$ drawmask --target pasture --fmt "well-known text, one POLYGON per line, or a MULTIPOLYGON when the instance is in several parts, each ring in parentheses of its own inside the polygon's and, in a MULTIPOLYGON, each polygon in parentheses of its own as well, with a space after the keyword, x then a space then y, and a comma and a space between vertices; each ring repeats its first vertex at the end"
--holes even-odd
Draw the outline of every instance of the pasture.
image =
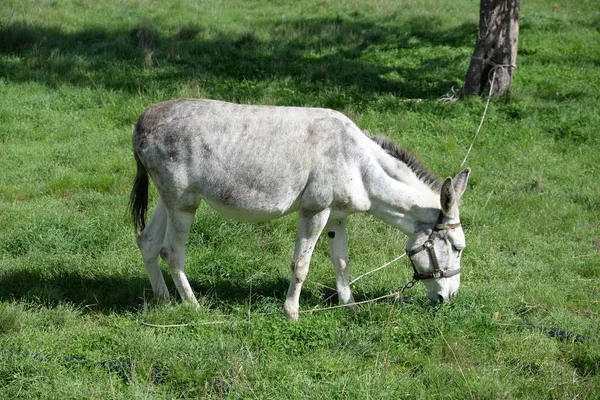
MULTIPOLYGON (((462 85, 477 33, 478 2, 465 0, 285 1, 173 1, 3 0, 0 15, 0 397, 8 399, 106 398, 123 399, 221 398, 596 399, 600 390, 600 14, 597 1, 522 1, 519 52, 512 94, 492 101, 466 166, 473 169, 460 213, 468 244, 463 256, 460 292, 452 303, 437 308, 430 304, 420 283, 399 298, 366 304, 353 311, 340 309, 304 314, 294 324, 282 316, 297 223, 296 214, 269 223, 243 224, 226 219, 202 204, 189 238, 186 274, 201 303, 197 311, 175 299, 167 304, 154 301, 126 208, 136 168, 131 149, 132 128, 141 111, 152 103, 180 97, 209 98, 241 103, 325 107, 343 112, 363 129, 387 135, 415 154, 440 177, 455 176, 480 122, 486 98, 442 102, 438 99, 462 85)), ((356 215, 348 220, 351 279, 367 272, 404 253, 404 235, 370 216, 356 215)), ((327 306, 335 281, 325 236, 320 238, 299 303, 302 310, 327 306)), ((358 302, 391 293, 411 279, 412 269, 404 259, 355 283, 352 293, 358 302)), ((171 294, 175 294, 172 279, 166 278, 171 294)))

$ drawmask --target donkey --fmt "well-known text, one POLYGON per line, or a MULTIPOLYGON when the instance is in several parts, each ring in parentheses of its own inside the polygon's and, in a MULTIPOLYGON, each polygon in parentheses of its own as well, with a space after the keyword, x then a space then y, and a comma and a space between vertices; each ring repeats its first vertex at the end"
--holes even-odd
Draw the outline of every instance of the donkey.
POLYGON ((422 280, 427 289, 427 295, 435 304, 454 298, 460 286, 460 262, 466 239, 459 221, 459 201, 465 190, 470 172, 469 168, 442 182, 420 161, 385 136, 369 137, 344 115, 331 109, 244 105, 211 100, 181 99, 158 103, 147 108, 139 118, 133 132, 133 147, 137 171, 130 198, 130 210, 138 236, 137 241, 155 296, 169 299, 169 293, 159 265, 159 256, 164 260, 182 300, 199 305, 184 272, 186 243, 196 210, 202 199, 221 214, 239 221, 255 222, 271 220, 293 212, 299 213, 297 237, 291 265, 291 278, 283 313, 292 320, 298 319, 300 291, 307 276, 312 253, 318 238, 324 229, 327 233, 340 304, 354 303, 349 284, 349 262, 347 244, 347 217, 352 213, 367 212, 407 234, 406 248, 417 279, 422 280), (148 208, 149 175, 160 197, 147 226, 145 221, 148 208))

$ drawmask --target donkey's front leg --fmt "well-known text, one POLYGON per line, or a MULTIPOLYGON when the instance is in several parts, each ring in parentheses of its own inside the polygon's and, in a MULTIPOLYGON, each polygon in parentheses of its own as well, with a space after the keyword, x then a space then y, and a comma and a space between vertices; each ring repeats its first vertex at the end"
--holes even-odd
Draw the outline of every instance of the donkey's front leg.
POLYGON ((355 302, 351 292, 349 281, 349 259, 347 245, 347 218, 337 220, 330 220, 326 228, 330 249, 331 258, 334 268, 336 276, 336 285, 340 304, 350 304, 355 302))
POLYGON ((290 320, 298 320, 299 300, 302 285, 308 273, 310 261, 314 247, 320 234, 327 222, 330 212, 329 208, 319 212, 300 211, 296 245, 291 266, 291 279, 286 300, 284 306, 284 313, 290 320))

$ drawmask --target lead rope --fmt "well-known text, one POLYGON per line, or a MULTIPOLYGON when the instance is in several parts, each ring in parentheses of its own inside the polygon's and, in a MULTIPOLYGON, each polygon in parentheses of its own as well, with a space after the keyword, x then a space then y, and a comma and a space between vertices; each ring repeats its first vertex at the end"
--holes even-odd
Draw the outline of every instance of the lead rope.
MULTIPOLYGON (((500 65, 496 65, 492 70, 493 73, 490 85, 490 89, 482 116, 478 127, 475 133, 471 143, 463 160, 460 165, 460 168, 462 168, 471 152, 475 141, 483 125, 492 96, 497 69, 505 66, 500 65)), ((362 304, 366 302, 370 302, 394 296, 397 296, 405 290, 412 287, 418 281, 413 278, 412 280, 408 282, 398 291, 394 293, 363 302, 353 303, 353 305, 362 304)), ((357 281, 364 277, 383 269, 407 255, 404 252, 403 254, 383 265, 358 277, 350 282, 348 286, 352 286, 357 281)), ((350 306, 348 305, 340 305, 322 309, 317 306, 310 310, 300 311, 302 313, 310 313, 316 311, 320 311, 350 306)), ((327 302, 335 296, 335 292, 323 301, 323 302, 327 302)))
MULTIPOLYGON (((361 275, 349 282, 349 286, 351 286, 356 282, 364 277, 372 274, 376 272, 385 268, 401 259, 406 256, 406 253, 403 253, 403 254, 390 261, 375 269, 365 273, 361 275)), ((324 300, 323 299, 323 303, 327 302, 333 298, 337 292, 336 290, 336 292, 328 297, 324 300)), ((313 308, 313 310, 314 310, 318 309, 318 305, 313 308)), ((403 286, 402 292, 405 288, 403 286)), ((353 303, 356 304, 358 303, 353 303)))
POLYGON ((481 129, 484 122, 485 118, 492 96, 497 68, 501 68, 505 67, 501 65, 496 65, 493 69, 493 74, 492 79, 490 84, 490 88, 486 104, 478 127, 470 145, 466 154, 461 164, 460 163, 460 168, 462 168, 466 161, 473 147, 475 141, 481 129))
MULTIPOLYGON (((299 310, 299 314, 302 313, 310 313, 330 310, 349 307, 353 307, 369 303, 374 302, 388 298, 394 297, 395 302, 399 300, 402 293, 406 290, 414 286, 417 282, 414 278, 403 285, 400 289, 393 293, 385 295, 380 296, 376 298, 371 299, 347 304, 339 305, 323 308, 315 308, 308 310, 299 310)), ((331 298, 331 295, 327 300, 331 298)))
MULTIPOLYGON (((488 94, 486 103, 480 122, 465 156, 460 165, 460 169, 463 167, 473 147, 475 141, 483 125, 492 96, 497 69, 506 67, 502 65, 495 65, 491 72, 493 72, 490 84, 490 89, 488 94)), ((364 277, 380 270, 388 266, 407 255, 405 253, 383 265, 373 270, 366 273, 351 281, 349 285, 352 286, 355 282, 364 277)), ((389 295, 382 296, 365 302, 375 301, 393 296, 397 296, 405 290, 412 287, 418 281, 413 278, 412 280, 408 282, 398 291, 389 295)), ((303 312, 312 312, 318 310, 326 310, 315 308, 303 312)), ((331 308, 325 308, 328 309, 344 307, 348 305, 342 305, 340 306, 335 306, 331 308)), ((332 298, 335 294, 333 294, 323 301, 326 302, 332 298)), ((363 302, 353 304, 363 304, 363 302)))
MULTIPOLYGON (((330 310, 361 305, 393 297, 397 302, 404 291, 413 287, 418 281, 413 277, 410 281, 406 282, 400 289, 393 293, 386 295, 380 296, 376 298, 353 303, 322 308, 318 308, 318 305, 309 310, 299 310, 299 313, 310 313, 330 310)), ((490 89, 485 107, 478 127, 466 154, 460 166, 462 168, 466 161, 473 147, 475 141, 481 129, 491 100, 496 74, 496 70, 505 66, 497 65, 492 69, 493 73, 490 86, 490 89)), ((385 268, 406 256, 406 253, 403 254, 375 269, 361 275, 350 282, 348 286, 351 286, 359 280, 380 270, 385 268)), ((153 327, 174 327, 187 326, 190 324, 158 325, 142 322, 142 325, 153 327)), ((333 298, 337 292, 328 297, 322 302, 326 302, 333 298)), ((218 324, 224 322, 218 321, 205 323, 208 324, 218 324)), ((275 313, 258 313, 258 315, 267 315, 275 313)), ((252 314, 257 316, 257 313, 252 314)))

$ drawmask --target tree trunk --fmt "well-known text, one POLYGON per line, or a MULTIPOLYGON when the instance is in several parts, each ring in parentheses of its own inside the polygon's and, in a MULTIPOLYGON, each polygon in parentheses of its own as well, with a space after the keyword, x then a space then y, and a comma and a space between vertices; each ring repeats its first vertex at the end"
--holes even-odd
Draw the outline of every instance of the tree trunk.
POLYGON ((491 95, 502 95, 510 89, 516 64, 518 41, 519 25, 518 21, 520 0, 480 0, 480 17, 478 37, 465 81, 464 95, 476 95, 490 93, 490 86, 492 83, 491 95))

